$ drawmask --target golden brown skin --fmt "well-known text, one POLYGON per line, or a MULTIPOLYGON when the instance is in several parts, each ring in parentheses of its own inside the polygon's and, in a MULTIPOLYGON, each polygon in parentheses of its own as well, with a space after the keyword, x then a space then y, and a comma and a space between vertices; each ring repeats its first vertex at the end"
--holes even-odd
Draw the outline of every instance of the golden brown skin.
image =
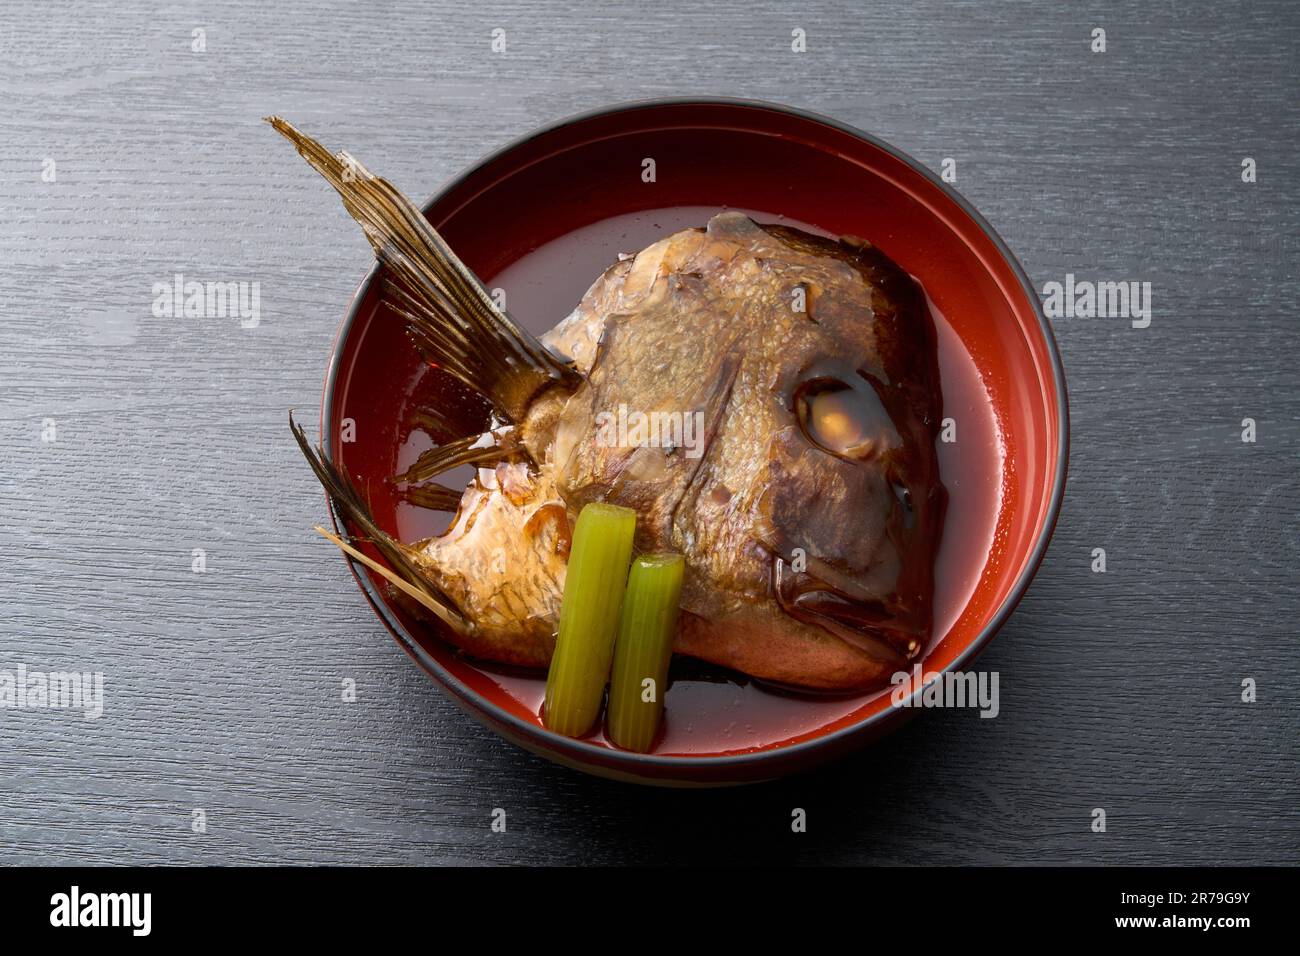
MULTIPOLYGON (((759 226, 740 214, 721 214, 701 229, 681 231, 608 268, 573 313, 542 339, 547 348, 570 358, 585 380, 575 391, 554 386, 537 397, 513 433, 537 465, 506 463, 478 471, 447 534, 410 546, 414 560, 472 625, 452 638, 474 656, 534 667, 548 664, 563 586, 569 530, 583 504, 603 499, 638 510, 638 550, 677 550, 687 557, 682 620, 674 650, 769 680, 809 688, 848 689, 880 686, 922 649, 930 627, 933 565, 946 500, 933 448, 941 414, 933 323, 915 283, 866 243, 834 242, 783 227, 759 226), (610 446, 600 415, 622 407, 634 412, 698 413, 704 431, 689 448, 610 446), (821 444, 829 432, 808 426, 807 401, 823 393, 852 399, 862 437, 849 448, 821 444)), ((829 429, 842 419, 817 417, 829 429)))

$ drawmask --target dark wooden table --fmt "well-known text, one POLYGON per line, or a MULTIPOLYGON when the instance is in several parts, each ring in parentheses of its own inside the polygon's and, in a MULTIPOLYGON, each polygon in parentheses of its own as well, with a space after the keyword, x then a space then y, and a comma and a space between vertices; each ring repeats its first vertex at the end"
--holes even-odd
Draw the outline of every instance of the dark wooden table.
POLYGON ((1298 803, 1297 378, 1297 9, 1287 2, 1117 5, 996 3, 626 4, 377 4, 243 0, 215 11, 129 3, 97 13, 69 4, 0 13, 0 569, 0 670, 103 670, 106 702, 101 720, 53 709, 0 709, 0 863, 784 863, 1300 863, 1298 803), (816 110, 875 133, 934 167, 955 157, 958 188, 1000 231, 1038 286, 1065 277, 1152 282, 1154 313, 1149 329, 1112 319, 1058 319, 1073 414, 1071 477, 1056 538, 1027 598, 980 664, 1002 674, 1000 718, 931 711, 873 749, 809 776, 737 791, 661 792, 600 781, 549 765, 487 734, 440 694, 382 630, 339 559, 311 534, 323 500, 285 430, 287 407, 314 421, 324 363, 342 311, 371 257, 336 200, 259 120, 279 111, 421 196, 490 150, 542 123, 621 100, 690 93, 757 97, 816 110), (175 276, 260 282, 262 322, 154 317, 153 286, 175 276), (790 833, 791 807, 807 809, 808 832, 790 833), (1106 29, 1106 53, 1090 52, 1092 28, 1106 29), (807 53, 791 52, 792 29, 807 31, 807 53), (495 807, 507 810, 507 833, 488 827, 495 807), (1257 182, 1242 182, 1243 157, 1257 161, 1257 182), (491 52, 492 29, 506 30, 506 53, 491 52), (1241 441, 1243 418, 1257 422, 1257 442, 1241 441), (1097 547, 1107 550, 1106 574, 1089 568, 1097 547), (1257 682, 1257 702, 1241 702, 1243 679, 1257 682), (1107 810, 1107 832, 1089 828, 1097 807, 1107 810), (343 679, 356 680, 357 702, 342 701, 343 679))

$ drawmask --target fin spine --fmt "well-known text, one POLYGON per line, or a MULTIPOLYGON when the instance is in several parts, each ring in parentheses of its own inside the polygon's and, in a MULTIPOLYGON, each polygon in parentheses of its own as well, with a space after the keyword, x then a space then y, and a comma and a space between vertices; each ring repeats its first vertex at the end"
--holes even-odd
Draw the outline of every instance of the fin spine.
POLYGON ((291 430, 299 447, 332 503, 344 518, 365 534, 389 564, 392 572, 428 598, 420 602, 430 608, 430 600, 442 610, 435 613, 450 626, 462 633, 470 631, 469 624, 451 599, 439 588, 425 577, 396 540, 376 525, 368 508, 347 478, 325 459, 324 450, 318 445, 314 450, 301 427, 294 420, 290 412, 289 421, 291 430))
POLYGON ((521 422, 537 393, 554 384, 574 388, 583 380, 576 370, 556 356, 496 306, 486 289, 430 224, 420 210, 387 181, 373 175, 345 151, 336 155, 280 117, 272 116, 265 120, 294 145, 303 158, 337 190, 349 214, 360 224, 377 257, 391 273, 383 285, 384 301, 406 320, 425 359, 449 373, 479 393, 511 421, 521 422))

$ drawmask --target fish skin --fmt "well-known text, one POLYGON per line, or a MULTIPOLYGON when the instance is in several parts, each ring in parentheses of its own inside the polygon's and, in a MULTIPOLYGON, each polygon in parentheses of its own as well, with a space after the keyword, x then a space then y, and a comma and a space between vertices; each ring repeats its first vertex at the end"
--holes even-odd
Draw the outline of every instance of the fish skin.
POLYGON ((608 500, 638 510, 637 550, 677 550, 688 558, 676 651, 775 682, 809 688, 848 690, 881 686, 923 648, 931 623, 933 568, 946 500, 934 450, 941 410, 934 325, 916 283, 865 242, 825 240, 787 227, 757 225, 743 215, 724 212, 702 228, 680 231, 613 265, 594 283, 573 313, 541 339, 549 349, 570 359, 584 380, 576 389, 553 387, 534 399, 517 432, 536 467, 514 462, 477 472, 447 533, 409 546, 411 557, 473 625, 450 638, 474 657, 543 668, 553 649, 571 528, 582 505, 608 500), (880 431, 886 452, 864 462, 837 457, 808 439, 791 404, 800 381, 830 368, 848 377, 861 369, 889 418, 880 431), (607 447, 598 440, 597 414, 620 406, 639 411, 700 412, 705 422, 702 455, 692 458, 678 450, 607 447), (869 610, 863 643, 850 642, 821 616, 808 614, 798 593, 783 603, 773 591, 773 561, 790 559, 801 548, 817 575, 801 575, 801 594, 829 579, 869 610), (794 311, 794 289, 803 283, 808 311, 794 311), (904 487, 914 503, 910 518, 898 497, 904 487))

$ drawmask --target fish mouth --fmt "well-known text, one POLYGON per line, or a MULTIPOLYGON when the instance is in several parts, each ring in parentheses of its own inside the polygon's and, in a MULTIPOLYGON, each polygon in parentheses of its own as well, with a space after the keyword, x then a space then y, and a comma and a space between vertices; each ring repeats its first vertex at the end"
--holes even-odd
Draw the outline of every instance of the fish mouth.
POLYGON ((882 601, 864 593, 849 578, 826 563, 809 556, 806 570, 795 571, 779 552, 768 549, 771 555, 770 576, 772 594, 781 610, 794 619, 820 628, 873 659, 902 668, 921 653, 922 641, 920 636, 901 627, 897 618, 882 601))

